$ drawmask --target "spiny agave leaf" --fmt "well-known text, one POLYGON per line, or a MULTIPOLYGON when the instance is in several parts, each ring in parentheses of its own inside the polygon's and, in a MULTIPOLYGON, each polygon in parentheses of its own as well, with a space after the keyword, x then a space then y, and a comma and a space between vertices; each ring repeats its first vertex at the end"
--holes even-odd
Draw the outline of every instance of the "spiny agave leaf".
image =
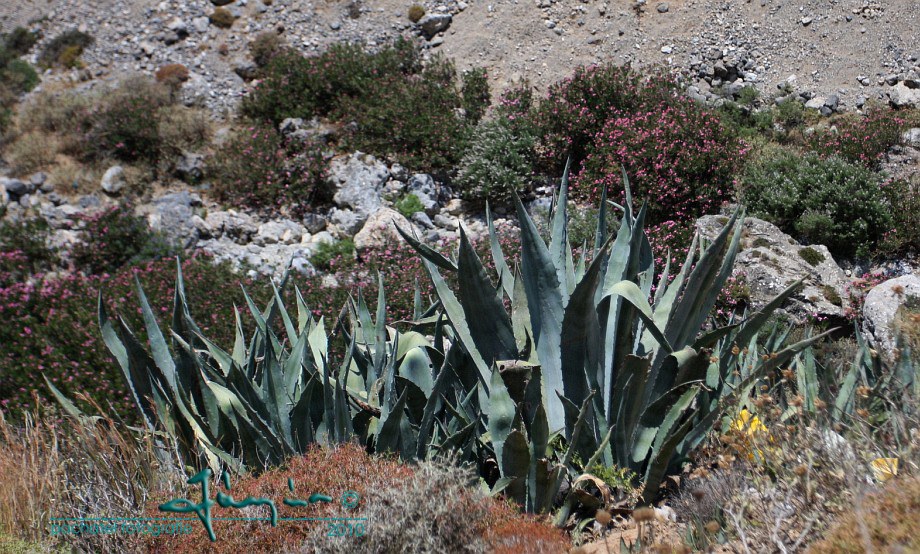
POLYGON ((309 337, 305 334, 296 335, 294 344, 289 355, 282 365, 282 370, 285 393, 287 397, 292 398, 300 383, 304 374, 304 364, 307 354, 307 345, 309 337))
POLYGON ((421 319, 423 314, 422 297, 420 285, 418 278, 415 278, 414 283, 413 306, 413 321, 417 321, 421 319))
POLYGON ((740 344, 746 343, 755 335, 756 335, 767 322, 775 310, 785 303, 785 302, 801 285, 806 277, 802 277, 793 283, 779 294, 752 316, 748 318, 742 323, 735 340, 740 344))
POLYGON ((548 250, 552 264, 556 270, 558 283, 561 285, 562 301, 563 306, 567 304, 569 291, 575 286, 569 275, 571 249, 568 242, 567 226, 567 201, 568 175, 571 160, 569 159, 566 164, 559 190, 559 196, 553 213, 550 242, 548 250))
POLYGON ((607 236, 608 232, 607 225, 607 193, 606 186, 601 187, 601 194, 598 215, 598 221, 595 235, 593 257, 598 257, 598 253, 603 245, 607 242, 607 236))
POLYGON ((407 391, 404 390, 391 410, 386 415, 381 417, 381 426, 375 442, 375 451, 379 453, 390 451, 396 452, 399 437, 400 422, 404 414, 407 397, 407 391))
POLYGON ((507 264, 496 232, 494 226, 488 202, 486 204, 486 221, 489 235, 491 255, 505 294, 508 298, 512 298, 515 286, 515 280, 511 271, 507 264))
POLYGON ((843 381, 840 386, 837 397, 834 404, 833 418, 838 422, 843 416, 852 413, 858 377, 858 357, 863 354, 860 351, 857 355, 857 360, 852 363, 843 381))
POLYGON ((655 455, 648 463, 645 475, 644 486, 641 501, 643 505, 650 505, 658 494, 661 485, 673 455, 679 445, 685 438, 692 428, 694 423, 694 419, 689 419, 672 431, 657 449, 655 455))
POLYGON ((603 354, 600 324, 594 305, 595 292, 600 283, 604 254, 609 242, 602 247, 594 259, 584 278, 577 284, 564 311, 560 344, 562 365, 563 390, 566 397, 577 399, 583 398, 588 394, 589 386, 596 383, 596 377, 599 367, 603 360, 603 354))
POLYGON ((399 375, 411 382, 421 390, 426 397, 430 397, 434 387, 434 380, 432 374, 432 363, 426 351, 423 347, 419 346, 413 348, 405 355, 399 367, 399 375))
POLYGON ((295 286, 295 295, 298 313, 298 333, 302 334, 308 331, 308 328, 312 321, 312 313, 306 303, 299 288, 295 286))
POLYGON ((67 414, 81 422, 86 422, 92 420, 99 419, 98 415, 94 418, 87 416, 68 398, 58 389, 50 381, 43 373, 42 376, 57 401, 67 414))
POLYGON ((816 371, 814 355, 812 349, 805 349, 801 354, 800 362, 795 364, 796 368, 797 386, 800 393, 804 398, 804 408, 812 413, 815 409, 815 400, 819 398, 819 394, 818 379, 816 371))
POLYGON ((470 333, 476 348, 482 356, 485 363, 490 364, 497 360, 513 359, 517 357, 517 348, 512 327, 501 298, 491 283, 479 258, 461 227, 458 266, 459 301, 462 307, 470 333))
MULTIPOLYGON (((179 384, 179 378, 176 373, 176 366, 154 315, 138 278, 135 275, 135 281, 142 314, 147 333, 153 359, 169 386, 175 390, 179 384)), ((187 380, 183 380, 182 385, 186 386, 190 384, 187 380)))
POLYGON ((527 501, 527 479, 531 464, 531 460, 529 446, 526 438, 520 430, 514 430, 507 437, 502 448, 503 454, 500 463, 503 477, 515 477, 513 481, 506 489, 508 496, 523 506, 527 501))
MULTIPOLYGON (((397 360, 403 360, 406 355, 412 350, 419 347, 426 348, 430 346, 429 341, 425 336, 420 333, 413 331, 409 331, 404 333, 400 333, 399 347, 395 354, 397 360)), ((392 331, 392 327, 387 329, 392 331)))
POLYGON ((530 342, 532 334, 530 331, 531 319, 524 284, 519 272, 516 272, 516 276, 514 280, 514 288, 511 297, 511 319, 517 345, 519 350, 523 350, 524 345, 530 342))
POLYGON ((681 386, 673 389, 649 405, 644 412, 634 434, 632 461, 640 465, 650 454, 650 450, 653 458, 659 448, 663 445, 676 424, 684 415, 690 407, 699 391, 699 385, 688 388, 681 386))
POLYGON ((288 337, 288 341, 291 345, 297 340, 298 334, 288 313, 284 305, 279 289, 275 285, 272 281, 272 287, 275 305, 278 307, 278 312, 280 315, 288 337))
POLYGON ((432 280, 439 298, 451 324, 456 331, 461 341, 478 369, 478 379, 483 383, 487 383, 489 378, 489 368, 479 351, 466 319, 463 307, 454 295, 434 265, 427 261, 422 260, 432 280))
POLYGON ((374 367, 380 369, 383 365, 387 354, 386 350, 387 336, 385 324, 386 312, 386 300, 383 274, 378 271, 378 294, 377 309, 374 329, 375 333, 374 367))
POLYGON ((292 436, 296 450, 301 453, 305 452, 308 446, 316 441, 311 416, 311 404, 313 397, 314 390, 318 382, 316 378, 310 378, 291 412, 291 418, 292 426, 291 430, 292 436))
MULTIPOLYGON (((692 267, 699 239, 699 234, 695 233, 693 237, 684 262, 679 273, 675 277, 669 284, 666 278, 659 279, 659 286, 662 293, 660 298, 656 298, 655 309, 655 320, 656 324, 660 329, 665 327, 673 309, 678 296, 682 290, 683 285, 692 267)), ((667 260, 670 261, 670 255, 667 260)))
POLYGON ((425 245, 410 235, 399 226, 394 224, 398 233, 426 260, 440 268, 449 271, 456 271, 457 267, 455 263, 436 251, 425 245))
MULTIPOLYGON (((451 379, 453 372, 449 365, 445 363, 441 368, 435 380, 434 385, 425 406, 419 428, 416 456, 417 459, 422 460, 426 459, 429 445, 428 442, 433 430, 434 415, 440 404, 442 395, 444 394, 451 379)), ((456 377, 452 379, 455 381, 456 377)))
MULTIPOLYGON (((118 335, 109 319, 100 290, 97 303, 99 324, 104 342, 117 361, 124 375, 132 394, 135 403, 142 415, 148 428, 154 428, 153 422, 157 420, 156 413, 149 400, 153 397, 152 375, 144 369, 155 364, 138 342, 129 348, 118 335)), ((128 341, 132 340, 133 336, 127 336, 128 341)))
MULTIPOLYGON (((563 465, 568 466, 571 461, 573 455, 579 446, 582 434, 586 425, 589 425, 587 417, 590 412, 591 401, 597 391, 591 391, 584 399, 575 419, 568 433, 567 431, 569 446, 563 459, 563 465)), ((568 400, 563 398, 560 394, 560 400, 568 400)))
POLYGON ((473 421, 456 432, 447 436, 437 447, 438 452, 442 454, 449 452, 453 450, 462 449, 474 437, 474 433, 478 422, 473 421))
POLYGON ((236 364, 241 367, 245 365, 247 356, 246 355, 246 347, 242 324, 239 312, 239 308, 234 304, 233 308, 235 320, 235 338, 232 356, 236 364))
POLYGON ((637 313, 642 320, 648 330, 665 352, 672 353, 673 349, 670 343, 667 339, 664 334, 655 324, 651 308, 642 292, 636 284, 630 281, 622 281, 605 290, 605 295, 615 296, 619 296, 625 299, 637 309, 637 313))
POLYGON ((564 409, 557 393, 563 390, 561 350, 561 333, 563 316, 564 296, 551 256, 519 198, 514 196, 521 228, 522 250, 521 254, 522 278, 530 312, 531 328, 544 379, 544 397, 550 429, 556 431, 565 427, 565 416, 564 409))
POLYGON ((503 453, 504 444, 512 429, 513 422, 517 413, 516 407, 508 391, 500 372, 496 370, 492 372, 489 393, 489 399, 490 405, 488 409, 489 416, 488 421, 488 427, 499 466, 502 467, 503 453))

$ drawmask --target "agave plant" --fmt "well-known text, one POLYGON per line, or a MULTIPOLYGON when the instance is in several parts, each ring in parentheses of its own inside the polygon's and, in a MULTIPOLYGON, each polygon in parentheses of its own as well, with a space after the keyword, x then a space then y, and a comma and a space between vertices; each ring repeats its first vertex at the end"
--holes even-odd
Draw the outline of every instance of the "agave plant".
POLYGON ((795 290, 791 286, 761 311, 739 323, 707 329, 708 316, 730 274, 740 242, 742 213, 732 216, 720 234, 704 248, 695 237, 684 264, 671 280, 668 265, 656 283, 652 250, 643 228, 646 204, 635 213, 625 172, 626 200, 618 231, 610 238, 603 224, 607 202, 602 198, 593 249, 585 248, 577 261, 567 237, 567 179, 564 175, 547 245, 519 199, 515 198, 521 230, 520 267, 511 270, 501 249, 487 208, 491 253, 499 280, 494 284, 462 229, 456 257, 446 258, 400 229, 401 234, 421 255, 454 336, 469 359, 466 383, 475 382, 484 433, 477 437, 484 450, 493 455, 502 477, 495 485, 533 511, 549 510, 561 483, 573 470, 573 457, 632 470, 644 486, 644 503, 654 499, 664 478, 709 431, 729 397, 749 388, 763 373, 780 366, 817 337, 756 359, 739 358, 736 345, 752 342, 772 311, 795 290), (561 457, 548 447, 554 435, 563 435, 567 447, 561 457), (454 273, 458 284, 455 293, 440 272, 454 273), (730 379, 740 368, 741 382, 730 379))

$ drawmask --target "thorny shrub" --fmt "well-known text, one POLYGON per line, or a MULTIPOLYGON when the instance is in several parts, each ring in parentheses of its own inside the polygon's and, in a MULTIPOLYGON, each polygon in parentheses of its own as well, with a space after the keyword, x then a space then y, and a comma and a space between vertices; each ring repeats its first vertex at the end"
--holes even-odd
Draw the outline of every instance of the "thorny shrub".
POLYGON ((277 32, 273 31, 265 31, 258 34, 252 41, 249 46, 250 55, 257 66, 264 67, 268 65, 274 57, 283 52, 287 46, 285 42, 277 32))
POLYGON ((525 133, 515 131, 511 123, 504 119, 498 119, 480 122, 474 130, 469 145, 460 163, 455 183, 464 199, 476 204, 483 204, 487 201, 492 205, 510 205, 513 195, 526 196, 531 186, 533 167, 536 160, 535 137, 525 133))

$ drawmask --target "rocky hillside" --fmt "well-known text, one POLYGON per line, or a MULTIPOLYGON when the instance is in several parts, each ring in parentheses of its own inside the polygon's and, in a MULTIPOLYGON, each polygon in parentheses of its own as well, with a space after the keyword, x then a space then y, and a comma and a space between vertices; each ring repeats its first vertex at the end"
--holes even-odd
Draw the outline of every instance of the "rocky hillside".
POLYGON ((61 77, 80 80, 138 70, 150 73, 167 63, 184 63, 192 72, 186 94, 201 99, 218 112, 235 104, 245 88, 244 78, 251 63, 245 55, 247 45, 260 30, 281 29, 288 43, 306 53, 317 52, 338 41, 362 41, 373 47, 399 35, 420 36, 427 47, 455 59, 460 69, 484 65, 488 70, 493 89, 499 91, 514 81, 527 77, 539 90, 569 74, 574 65, 607 62, 665 65, 680 73, 703 95, 724 85, 752 84, 774 93, 778 84, 791 83, 810 98, 836 96, 829 105, 853 108, 870 99, 891 100, 898 104, 917 103, 920 85, 920 13, 914 0, 843 0, 825 1, 751 0, 747 1, 675 0, 666 2, 591 0, 570 3, 551 0, 518 0, 423 2, 427 15, 417 26, 408 19, 409 2, 398 0, 334 0, 311 2, 300 0, 205 0, 146 2, 135 0, 50 0, 27 0, 0 4, 0 29, 9 30, 17 26, 40 27, 47 40, 71 27, 88 31, 97 39, 83 56, 87 68, 61 77), (220 28, 208 19, 217 6, 224 6, 234 18, 231 28, 220 28))

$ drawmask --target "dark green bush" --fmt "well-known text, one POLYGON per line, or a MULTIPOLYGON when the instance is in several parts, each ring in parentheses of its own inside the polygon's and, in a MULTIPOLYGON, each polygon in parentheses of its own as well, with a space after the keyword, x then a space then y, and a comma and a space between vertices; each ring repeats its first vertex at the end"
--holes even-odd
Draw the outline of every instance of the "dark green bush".
POLYGON ((890 205, 893 222, 892 230, 886 234, 880 246, 881 251, 886 255, 895 256, 911 253, 920 253, 920 175, 916 175, 912 183, 902 180, 897 180, 884 184, 883 189, 890 205))
POLYGON ((456 111, 464 105, 455 70, 450 62, 436 55, 423 69, 418 49, 408 41, 401 39, 377 52, 370 52, 355 44, 335 44, 320 56, 304 57, 290 50, 277 54, 264 69, 262 80, 243 101, 241 111, 248 117, 275 125, 287 118, 309 119, 320 116, 348 126, 343 138, 347 148, 360 150, 382 157, 388 156, 413 169, 423 171, 447 169, 460 160, 471 121, 483 111, 483 82, 476 76, 468 85, 470 116, 464 120, 456 111))
POLYGON ((410 218, 415 213, 424 211, 424 207, 419 198, 415 194, 411 193, 395 202, 394 207, 405 217, 410 218))
POLYGON ((161 235, 151 232, 143 218, 134 215, 128 206, 118 206, 83 219, 84 227, 81 234, 82 243, 75 246, 71 254, 72 259, 76 268, 88 274, 114 273, 123 266, 136 264, 177 254, 179 249, 161 235))
POLYGON ((173 100, 168 87, 149 78, 138 76, 123 80, 118 87, 101 97, 93 112, 88 114, 87 127, 89 128, 86 145, 86 156, 92 159, 114 158, 131 162, 140 160, 155 163, 160 157, 162 144, 157 121, 160 109, 172 104, 173 100))
POLYGON ((22 27, 16 27, 11 32, 7 33, 2 36, 2 45, 16 56, 22 56, 28 54, 37 41, 39 37, 37 33, 28 30, 22 27))
POLYGON ((467 119, 474 124, 479 122, 489 106, 491 99, 487 73, 484 68, 474 68, 463 73, 462 78, 462 105, 466 113, 467 119))
POLYGON ((360 98, 351 98, 342 108, 341 121, 356 122, 356 127, 345 136, 346 148, 367 152, 379 157, 391 157, 403 165, 421 171, 433 171, 450 169, 460 160, 466 143, 469 125, 455 113, 461 105, 461 98, 455 86, 456 75, 452 64, 443 58, 434 58, 417 77, 409 79, 397 75, 377 82, 375 92, 360 98))
POLYGON ((240 208, 275 209, 283 205, 298 213, 318 204, 328 201, 330 193, 327 182, 327 165, 320 145, 285 139, 274 127, 262 125, 244 129, 220 148, 209 165, 214 178, 214 192, 219 200, 240 208))
POLYGON ((422 19, 425 15, 425 8, 418 4, 413 4, 409 9, 407 14, 409 19, 414 23, 416 23, 422 19))
POLYGON ((866 255, 892 226, 891 206, 887 202, 878 176, 870 171, 837 158, 824 159, 814 154, 801 155, 793 151, 783 151, 749 166, 744 174, 743 201, 753 213, 775 222, 780 228, 806 242, 826 245, 835 256, 849 257, 866 255))
POLYGON ((79 57, 85 49, 94 43, 94 38, 90 35, 74 29, 65 32, 57 36, 47 43, 38 57, 38 66, 46 68, 62 65, 66 66, 71 64, 73 60, 73 56, 79 57))
POLYGON ((311 264, 318 269, 327 270, 333 269, 336 264, 333 262, 346 263, 353 262, 354 258, 355 246, 354 242, 350 239, 346 238, 335 242, 322 242, 317 249, 312 255, 310 259, 311 264))
POLYGON ((413 45, 403 38, 375 53, 369 53, 356 44, 337 43, 318 56, 304 57, 293 51, 284 51, 273 57, 265 69, 262 80, 243 101, 241 108, 243 114, 251 118, 277 124, 287 118, 299 118, 309 119, 315 116, 330 116, 334 119, 343 102, 356 98, 376 95, 379 91, 377 80, 417 74, 421 69, 419 53, 413 45))
POLYGON ((0 224, 0 287, 8 286, 13 283, 22 281, 32 275, 49 271, 57 265, 59 260, 56 252, 48 246, 50 231, 48 224, 42 217, 24 220, 3 220, 0 224))
POLYGON ((813 248, 809 247, 805 247, 800 249, 798 253, 801 258, 807 263, 812 266, 816 266, 825 261, 826 258, 819 252, 813 248))
POLYGON ((536 159, 535 137, 519 130, 516 134, 507 119, 500 118, 480 123, 474 131, 467 150, 460 164, 455 183, 464 199, 474 203, 483 204, 487 201, 494 205, 510 203, 513 193, 524 194, 531 186, 533 170, 536 159))

